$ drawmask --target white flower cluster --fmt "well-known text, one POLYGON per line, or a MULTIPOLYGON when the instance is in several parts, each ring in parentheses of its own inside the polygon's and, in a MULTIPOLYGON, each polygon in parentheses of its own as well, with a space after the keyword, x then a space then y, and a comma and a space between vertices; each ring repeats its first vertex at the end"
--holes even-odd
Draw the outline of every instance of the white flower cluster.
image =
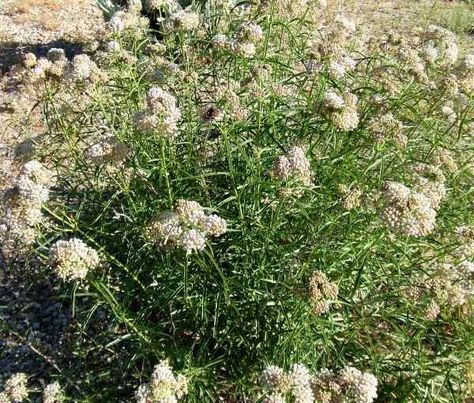
POLYGON ((449 123, 455 123, 457 119, 457 115, 454 109, 454 104, 451 100, 451 102, 446 102, 441 108, 441 113, 446 119, 449 123))
POLYGON ((135 13, 139 13, 141 12, 143 7, 142 0, 128 0, 127 3, 127 8, 128 12, 135 13))
POLYGON ((187 7, 189 8, 179 10, 172 14, 170 18, 170 21, 174 29, 178 31, 191 31, 196 29, 200 26, 200 21, 199 14, 191 9, 191 7, 187 7))
POLYGON ((4 391, 0 393, 0 403, 19 403, 23 401, 28 398, 27 379, 26 374, 22 373, 16 373, 9 377, 6 381, 4 387, 4 391))
POLYGON ((91 60, 87 54, 81 54, 74 56, 73 60, 69 62, 65 55, 65 50, 58 48, 51 48, 47 54, 47 58, 41 58, 37 60, 30 56, 25 56, 24 64, 30 69, 30 77, 33 82, 41 81, 47 78, 60 78, 64 76, 69 82, 93 82, 102 78, 103 74, 98 67, 95 62, 91 60))
POLYGON ((172 369, 167 361, 162 361, 155 366, 149 383, 140 385, 135 395, 137 403, 174 403, 183 398, 187 393, 187 379, 182 375, 175 376, 172 369))
POLYGON ((65 399, 62 388, 58 382, 54 382, 52 383, 47 385, 43 391, 43 403, 60 403, 64 401, 65 399))
POLYGON ((447 178, 439 167, 434 165, 420 163, 413 166, 414 175, 413 180, 413 189, 417 192, 422 194, 429 199, 431 207, 436 210, 438 209, 447 192, 445 183, 447 178))
POLYGON ((233 41, 231 46, 233 51, 240 56, 246 58, 250 58, 255 55, 256 51, 256 48, 254 43, 250 42, 245 42, 233 41))
POLYGON ((460 88, 459 81, 458 77, 454 74, 448 74, 441 82, 444 93, 448 96, 452 97, 457 96, 458 98, 461 94, 460 93, 460 88))
POLYGON ((147 108, 135 114, 134 119, 137 129, 142 131, 155 132, 163 137, 167 137, 172 139, 176 137, 178 129, 177 128, 177 124, 182 115, 176 104, 176 99, 173 95, 158 87, 152 87, 148 92, 146 98, 147 108))
POLYGON ((353 38, 353 35, 356 30, 356 25, 354 21, 342 14, 337 14, 332 22, 317 30, 313 34, 308 40, 308 56, 312 58, 316 64, 326 66, 327 73, 333 79, 338 80, 342 78, 349 72, 356 68, 356 62, 347 51, 350 47, 348 42, 353 38))
POLYGON ((259 25, 252 21, 247 21, 239 26, 236 31, 234 37, 235 41, 245 42, 249 42, 256 43, 260 41, 264 38, 264 34, 262 29, 259 25))
POLYGON ((431 321, 435 320, 439 315, 440 313, 440 307, 436 301, 432 300, 431 300, 425 311, 425 315, 424 316, 426 320, 431 321))
MULTIPOLYGON (((140 10, 143 6, 146 11, 151 13, 159 11, 168 5, 169 1, 167 0, 145 0, 143 5, 141 0, 140 1, 140 10)), ((130 5, 129 8, 130 10, 130 5)))
POLYGON ((431 293, 439 304, 452 306, 452 307, 464 305, 474 296, 474 262, 466 261, 456 264, 446 263, 438 265, 435 271, 436 275, 424 282, 424 285, 428 287, 431 293))
POLYGON ((393 116, 393 114, 389 112, 380 114, 374 117, 369 121, 368 128, 370 132, 378 143, 383 143, 387 140, 392 140, 396 144, 402 148, 406 148, 408 141, 407 137, 403 133, 403 124, 393 116))
POLYGON ((249 58, 255 55, 256 51, 256 45, 265 37, 262 28, 256 22, 248 21, 239 26, 231 39, 226 36, 227 35, 219 34, 213 37, 213 43, 216 49, 228 49, 245 58, 249 58))
POLYGON ((459 49, 456 36, 454 33, 442 27, 434 25, 430 25, 427 29, 426 34, 427 41, 424 45, 425 53, 427 47, 431 48, 430 57, 432 62, 437 61, 444 65, 452 65, 457 61, 459 54, 459 49))
POLYGON ((262 403, 286 403, 286 399, 285 398, 281 393, 274 391, 267 395, 263 398, 262 403))
POLYGON ((330 303, 337 299, 339 291, 338 285, 334 282, 331 282, 323 272, 319 271, 314 271, 309 279, 308 288, 309 296, 313 311, 317 316, 328 312, 330 308, 330 303))
POLYGON ((331 89, 330 89, 324 94, 323 101, 323 105, 327 110, 332 111, 340 110, 344 108, 345 104, 343 97, 338 94, 335 90, 331 89))
MULTIPOLYGON (((455 239, 458 243, 458 247, 452 252, 457 259, 462 260, 471 259, 474 255, 474 226, 460 226, 456 228, 455 235, 455 239)), ((451 238, 449 241, 451 242, 451 238)))
POLYGON ((217 49, 226 49, 230 48, 230 41, 228 37, 226 35, 222 34, 217 34, 213 36, 212 41, 213 46, 217 49))
POLYGON ((433 164, 441 169, 445 169, 448 172, 453 173, 458 170, 458 165, 454 154, 452 151, 445 149, 440 149, 433 154, 432 161, 433 164))
POLYGON ((421 52, 421 57, 428 63, 433 64, 438 60, 439 56, 439 52, 436 46, 435 47, 433 43, 428 42, 423 44, 421 52))
POLYGON ((112 53, 116 53, 118 52, 122 49, 121 46, 119 42, 115 40, 112 40, 105 43, 105 47, 106 51, 112 53))
POLYGON ((232 41, 231 42, 231 48, 239 55, 245 58, 249 58, 255 55, 256 49, 256 45, 264 38, 264 34, 262 29, 259 25, 252 21, 248 21, 240 26, 235 33, 232 41))
POLYGON ((288 379, 283 369, 277 366, 269 365, 264 370, 261 375, 261 384, 265 387, 271 389, 279 389, 285 392, 292 386, 289 385, 288 379))
POLYGON ((308 369, 302 364, 294 364, 291 370, 287 372, 277 366, 270 365, 262 372, 261 379, 262 386, 269 390, 270 394, 263 400, 268 403, 272 402, 285 401, 286 395, 290 395, 298 402, 307 403, 311 403, 315 401, 311 384, 311 375, 308 369))
POLYGON ((30 69, 36 66, 37 62, 37 58, 35 54, 31 52, 26 52, 22 57, 22 62, 23 66, 29 69, 30 69))
POLYGON ((292 179, 296 180, 306 186, 310 186, 312 183, 312 175, 309 160, 306 158, 304 150, 298 146, 292 146, 285 155, 279 156, 275 161, 273 166, 272 175, 276 178, 282 181, 286 181, 292 179))
POLYGON ((287 397, 291 396, 292 401, 303 403, 314 403, 318 402, 327 403, 338 402, 371 403, 377 398, 377 379, 371 373, 364 373, 353 367, 345 367, 337 374, 325 369, 313 375, 311 375, 308 369, 302 364, 294 364, 291 370, 287 372, 277 366, 269 365, 263 372, 261 376, 261 385, 269 391, 263 401, 267 403, 280 402, 285 402, 287 397))
POLYGON ((344 56, 340 56, 332 58, 329 62, 327 69, 329 76, 335 79, 340 79, 344 77, 347 73, 353 70, 356 66, 356 61, 349 56, 345 55, 344 56))
POLYGON ((125 19, 125 12, 123 11, 119 11, 114 14, 108 22, 107 25, 108 28, 111 33, 119 33, 125 30, 126 26, 125 19))
POLYGON ((211 236, 218 237, 227 232, 227 222, 216 214, 206 215, 201 205, 197 202, 180 199, 176 202, 174 210, 165 212, 159 215, 159 217, 151 222, 147 229, 147 237, 164 246, 168 245, 182 247, 187 253, 203 250, 206 245, 206 237, 211 236))
POLYGON ((462 64, 459 69, 457 77, 458 79, 458 83, 464 91, 470 93, 474 91, 474 54, 469 54, 464 57, 462 64))
POLYGON ((348 186, 344 184, 338 184, 337 188, 338 192, 342 197, 341 206, 346 210, 352 210, 359 207, 361 203, 362 191, 356 186, 348 186))
POLYGON ((387 204, 382 212, 381 217, 386 226, 395 232, 401 233, 418 237, 427 235, 434 230, 436 219, 436 212, 432 207, 430 199, 423 194, 411 190, 403 184, 393 182, 389 182, 385 184, 384 194, 387 204))
POLYGON ((399 62, 401 62, 403 70, 412 76, 417 80, 422 83, 428 83, 428 76, 426 70, 426 64, 425 62, 415 49, 410 46, 403 45, 399 47, 397 54, 399 62))
POLYGON ((107 29, 111 35, 119 35, 126 31, 127 29, 130 34, 135 34, 140 35, 143 31, 147 29, 149 25, 149 20, 145 17, 140 16, 141 4, 139 9, 138 3, 128 8, 128 10, 120 10, 116 11, 107 24, 107 29))
POLYGON ((418 237, 427 235, 434 229, 436 221, 436 211, 439 207, 446 194, 445 182, 446 178, 440 168, 436 166, 425 164, 419 164, 414 166, 413 188, 411 189, 402 184, 393 182, 388 182, 385 187, 384 192, 384 196, 388 203, 382 213, 382 219, 389 228, 397 232, 418 237))
POLYGON ((66 61, 67 60, 64 49, 60 48, 52 48, 48 50, 47 55, 48 60, 50 60, 52 62, 62 61, 66 61))
POLYGON ((458 281, 459 286, 461 287, 465 296, 466 301, 474 295, 474 263, 469 261, 465 261, 456 265, 453 270, 458 281))
POLYGON ((415 304, 425 298, 429 298, 429 303, 425 310, 425 318, 428 320, 434 320, 439 314, 442 306, 450 309, 462 306, 472 302, 474 295, 474 263, 466 260, 457 263, 436 263, 431 265, 413 281, 413 285, 407 289, 407 295, 415 304))
POLYGON ((87 54, 81 54, 74 56, 73 61, 69 65, 65 76, 74 82, 83 82, 87 80, 94 80, 99 77, 100 71, 96 64, 90 58, 87 54))
POLYGON ((122 143, 113 135, 104 135, 98 139, 95 143, 86 150, 85 155, 86 160, 95 165, 98 165, 106 163, 119 164, 125 160, 130 153, 130 149, 126 145, 122 143))
POLYGON ((359 123, 359 117, 357 108, 358 100, 357 95, 348 92, 338 95, 336 91, 330 88, 325 94, 323 98, 322 105, 334 125, 339 129, 345 131, 350 131, 356 129, 359 123))
POLYGON ((145 9, 149 12, 155 12, 163 10, 169 11, 170 10, 175 9, 179 6, 175 0, 145 0, 145 9))
POLYGON ((59 278, 66 281, 82 280, 86 277, 89 271, 95 269, 100 263, 99 255, 96 250, 87 246, 81 239, 73 238, 67 241, 63 240, 58 241, 50 248, 49 255, 50 263, 54 269, 59 278))
POLYGON ((351 400, 360 403, 371 403, 377 398, 377 380, 375 376, 369 373, 364 373, 353 367, 345 367, 339 372, 339 377, 341 385, 345 390, 344 394, 347 400, 351 400))
POLYGON ((47 58, 36 59, 35 55, 31 53, 26 54, 23 61, 25 66, 30 69, 30 77, 33 82, 43 80, 47 77, 54 77, 58 78, 64 75, 66 68, 69 63, 65 55, 65 50, 58 48, 51 48, 47 54, 47 58))
POLYGON ((292 393, 294 396, 296 402, 306 403, 310 403, 315 401, 314 394, 312 390, 311 381, 311 375, 307 367, 302 364, 293 364, 293 365, 289 373, 289 378, 292 385, 292 393))
POLYGON ((28 247, 32 245, 35 239, 35 226, 42 222, 43 218, 41 210, 42 206, 49 199, 49 188, 53 182, 53 175, 39 161, 33 160, 24 164, 18 176, 10 182, 11 187, 6 189, 3 194, 1 208, 3 215, 0 221, 0 243, 2 248, 2 252, 7 256, 12 256, 17 248, 21 250, 20 244, 23 247, 28 247))
MULTIPOLYGON (((402 85, 400 81, 396 75, 396 69, 386 66, 382 66, 372 71, 372 76, 373 80, 387 93, 392 96, 398 96, 402 89, 402 85)), ((387 99, 379 94, 375 94, 371 101, 377 107, 381 109, 387 106, 387 99)))

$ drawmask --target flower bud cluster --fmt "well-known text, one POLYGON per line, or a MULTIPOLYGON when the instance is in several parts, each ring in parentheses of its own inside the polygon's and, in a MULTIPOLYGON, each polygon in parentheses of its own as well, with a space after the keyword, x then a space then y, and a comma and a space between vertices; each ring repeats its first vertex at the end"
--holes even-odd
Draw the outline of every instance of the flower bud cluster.
POLYGON ((216 214, 207 215, 200 204, 194 201, 180 199, 177 201, 173 210, 163 212, 149 224, 146 230, 146 237, 162 246, 176 246, 181 247, 188 253, 204 250, 208 236, 219 237, 227 232, 227 222, 216 214))
POLYGON ((345 367, 337 374, 329 370, 325 369, 312 375, 308 369, 302 364, 294 364, 290 371, 285 371, 279 367, 272 365, 267 366, 262 373, 261 378, 261 384, 268 392, 263 401, 268 403, 277 402, 284 402, 287 397, 291 397, 292 401, 306 403, 323 403, 342 402, 371 403, 376 399, 378 382, 375 376, 369 373, 365 373, 353 367, 345 367))

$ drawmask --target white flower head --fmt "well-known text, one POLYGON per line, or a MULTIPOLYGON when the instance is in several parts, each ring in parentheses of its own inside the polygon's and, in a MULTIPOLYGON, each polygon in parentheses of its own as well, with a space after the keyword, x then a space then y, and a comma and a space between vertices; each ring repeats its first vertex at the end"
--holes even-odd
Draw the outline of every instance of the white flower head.
POLYGON ((204 236, 200 231, 193 229, 183 232, 180 238, 180 243, 187 253, 195 252, 200 251, 204 249, 206 245, 206 240, 204 236))
POLYGON ((28 395, 27 382, 27 378, 26 374, 22 373, 15 373, 6 380, 4 388, 4 394, 9 398, 11 403, 21 402, 27 399, 28 395))
POLYGON ((55 243, 50 250, 50 261, 53 266, 58 277, 64 280, 81 280, 85 278, 90 270, 94 269, 99 265, 100 261, 99 255, 96 250, 89 247, 81 240, 76 238, 73 238, 67 241, 60 240, 55 243))
POLYGON ((43 403, 59 403, 64 401, 64 396, 63 391, 59 383, 58 382, 54 382, 52 383, 47 385, 44 390, 43 393, 43 403))

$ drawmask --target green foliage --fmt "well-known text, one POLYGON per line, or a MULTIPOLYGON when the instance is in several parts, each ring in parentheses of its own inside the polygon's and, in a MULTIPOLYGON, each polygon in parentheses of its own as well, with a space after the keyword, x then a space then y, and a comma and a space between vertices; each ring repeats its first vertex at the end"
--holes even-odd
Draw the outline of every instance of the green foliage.
MULTIPOLYGON (((373 373, 379 379, 379 401, 460 401, 467 396, 466 365, 472 358, 473 341, 469 303, 462 307, 442 306, 440 315, 432 321, 425 318, 430 296, 410 297, 407 292, 425 272, 430 279, 437 275, 433 267, 451 256, 456 226, 472 224, 472 97, 467 91, 464 105, 442 87, 447 68, 436 64, 427 68, 428 80, 419 79, 410 73, 410 61, 397 59, 396 51, 384 53, 366 46, 367 56, 355 50, 357 68, 341 77, 334 77, 323 58, 321 71, 309 74, 300 62, 309 60, 307 41, 315 27, 307 14, 286 18, 274 7, 246 16, 261 25, 265 36, 258 44, 255 56, 247 58, 228 49, 216 50, 212 43, 220 23, 232 34, 244 16, 211 12, 201 32, 164 32, 164 54, 149 49, 154 37, 127 32, 116 36, 123 50, 104 55, 101 66, 108 78, 93 84, 66 85, 50 81, 43 109, 51 146, 43 150, 43 158, 61 175, 47 209, 52 224, 44 231, 40 249, 44 253, 57 239, 77 237, 102 253, 104 266, 89 274, 87 294, 78 293, 81 286, 70 290, 76 301, 78 319, 86 323, 97 307, 107 308, 110 319, 109 333, 101 334, 95 346, 85 344, 82 354, 89 348, 93 357, 114 350, 113 368, 94 367, 83 391, 89 401, 130 399, 139 384, 147 381, 154 363, 168 357, 174 369, 188 376, 190 386, 188 401, 217 401, 218 397, 257 400, 263 395, 257 378, 267 363, 287 368, 300 361, 313 371, 350 365, 373 373), (454 173, 445 171, 448 193, 437 213, 436 229, 422 238, 390 233, 379 216, 384 204, 381 193, 387 180, 413 186, 415 164, 433 164, 433 157, 444 149, 455 154, 458 166, 454 173), (146 237, 146 228, 159 213, 172 209, 178 199, 194 200, 226 220, 229 230, 220 238, 210 238, 203 252, 187 253, 180 247, 161 246, 146 237), (133 125, 135 113, 143 109, 147 90, 158 85, 175 96, 182 115, 176 140, 159 133, 139 130, 133 125), (311 166, 312 185, 278 180, 272 173, 274 161, 296 145, 302 145, 311 166), (355 130, 341 131, 323 105, 324 94, 329 90, 357 93, 359 122, 355 130), (90 164, 84 151, 103 133, 112 134, 130 150, 128 158, 117 168, 108 163, 90 164), (308 280, 317 269, 339 286, 338 302, 327 314, 315 315, 307 289, 308 280), (405 148, 393 139, 377 143, 370 129, 371 119, 389 111, 402 122, 408 144, 405 148), (362 191, 362 202, 348 211, 337 185, 354 186, 362 191), (199 108, 211 104, 224 112, 223 120, 209 123, 200 118, 199 108), (449 101, 455 102, 456 124, 439 111, 449 101), (392 92, 378 74, 389 67, 397 90, 392 92), (94 309, 81 311, 82 298, 94 301, 94 309), (382 109, 373 103, 375 94, 385 100, 382 109), (282 189, 300 190, 285 197, 282 189), (246 114, 236 118, 239 106, 246 114), (156 69, 163 78, 156 82, 156 69)), ((354 46, 347 37, 343 46, 354 46)))

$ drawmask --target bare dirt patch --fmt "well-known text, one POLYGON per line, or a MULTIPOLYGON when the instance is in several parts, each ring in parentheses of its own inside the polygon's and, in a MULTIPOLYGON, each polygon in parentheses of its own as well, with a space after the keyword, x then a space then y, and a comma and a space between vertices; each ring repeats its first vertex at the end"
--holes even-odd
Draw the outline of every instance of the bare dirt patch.
POLYGON ((0 143, 11 143, 30 136, 39 130, 41 125, 34 111, 34 107, 36 98, 34 90, 25 84, 22 79, 17 67, 11 67, 20 62, 23 54, 27 52, 33 52, 38 57, 44 57, 49 49, 55 47, 64 49, 68 57, 81 52, 84 44, 95 41, 101 37, 104 31, 104 21, 102 12, 94 0, 0 0, 0 73, 4 73, 5 77, 0 77, 0 143))
POLYGON ((104 30, 104 22, 102 12, 93 0, 4 0, 0 5, 0 68, 4 71, 13 63, 18 62, 20 52, 31 51, 41 54, 44 49, 62 45, 73 48, 79 48, 81 44, 98 39, 104 30))
POLYGON ((386 32, 404 32, 417 28, 425 28, 431 24, 438 24, 456 33, 464 48, 472 48, 474 37, 474 4, 467 2, 459 1, 437 0, 345 0, 345 6, 351 10, 352 16, 356 19, 360 27, 364 28, 374 35, 382 34, 386 32))

